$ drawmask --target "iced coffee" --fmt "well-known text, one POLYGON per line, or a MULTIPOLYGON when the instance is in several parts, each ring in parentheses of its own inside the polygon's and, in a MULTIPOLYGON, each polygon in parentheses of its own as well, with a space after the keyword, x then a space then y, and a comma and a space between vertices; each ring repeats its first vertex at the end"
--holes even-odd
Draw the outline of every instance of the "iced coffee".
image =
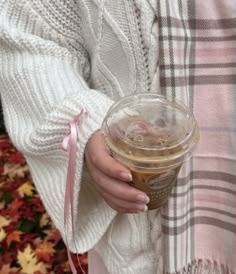
POLYGON ((133 181, 129 184, 145 193, 150 197, 149 209, 159 208, 166 203, 176 181, 180 169, 184 161, 190 157, 199 140, 199 130, 195 118, 189 109, 185 106, 177 102, 173 102, 167 98, 154 94, 140 94, 123 98, 111 108, 103 122, 102 130, 106 144, 112 156, 131 170, 133 181))

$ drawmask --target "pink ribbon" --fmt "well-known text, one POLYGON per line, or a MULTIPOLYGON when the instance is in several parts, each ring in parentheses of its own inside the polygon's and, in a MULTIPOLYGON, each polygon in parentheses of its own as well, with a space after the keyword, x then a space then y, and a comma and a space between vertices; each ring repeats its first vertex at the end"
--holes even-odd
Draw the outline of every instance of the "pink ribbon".
MULTIPOLYGON (((76 165, 77 149, 78 135, 78 131, 82 123, 87 116, 87 110, 83 108, 79 114, 72 120, 74 121, 69 122, 69 131, 67 135, 63 140, 62 146, 64 150, 68 152, 69 157, 67 173, 66 186, 65 192, 64 209, 64 223, 65 237, 67 248, 67 252, 70 266, 73 274, 76 274, 77 272, 71 256, 70 252, 68 248, 68 239, 66 233, 66 229, 68 222, 69 215, 71 215, 72 231, 72 239, 75 243, 74 231, 75 227, 74 226, 74 187, 75 181, 76 165)), ((75 247, 78 262, 83 274, 85 273, 80 263, 78 253, 76 249, 76 244, 75 247)))

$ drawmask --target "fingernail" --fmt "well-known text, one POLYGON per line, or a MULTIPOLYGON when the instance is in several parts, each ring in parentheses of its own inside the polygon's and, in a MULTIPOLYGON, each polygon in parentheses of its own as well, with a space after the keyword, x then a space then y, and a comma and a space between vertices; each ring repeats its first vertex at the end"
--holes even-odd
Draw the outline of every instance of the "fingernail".
POLYGON ((148 204, 150 201, 150 199, 147 195, 143 194, 145 195, 140 194, 139 196, 138 194, 136 198, 137 202, 148 204))
POLYGON ((122 172, 120 175, 121 179, 125 181, 132 181, 132 175, 130 173, 126 173, 122 172))
POLYGON ((137 207, 136 208, 141 211, 145 212, 149 210, 148 209, 147 205, 137 205, 137 207))

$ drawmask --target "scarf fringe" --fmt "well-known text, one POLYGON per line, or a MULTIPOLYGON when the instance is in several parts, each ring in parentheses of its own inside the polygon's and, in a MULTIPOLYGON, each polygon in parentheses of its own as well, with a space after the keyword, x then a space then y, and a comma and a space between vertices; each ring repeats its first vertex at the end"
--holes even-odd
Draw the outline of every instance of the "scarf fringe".
POLYGON ((236 274, 236 270, 231 270, 229 267, 229 266, 222 264, 219 262, 212 260, 207 260, 209 259, 204 260, 202 259, 198 259, 189 264, 180 271, 172 272, 166 272, 166 274, 236 274))

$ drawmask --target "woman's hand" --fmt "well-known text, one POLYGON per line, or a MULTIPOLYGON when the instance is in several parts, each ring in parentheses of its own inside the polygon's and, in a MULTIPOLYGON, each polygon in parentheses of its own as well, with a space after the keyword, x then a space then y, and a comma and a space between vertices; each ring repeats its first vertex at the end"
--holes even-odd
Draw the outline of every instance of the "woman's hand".
POLYGON ((149 199, 145 193, 130 186, 129 186, 127 182, 132 181, 132 176, 129 170, 118 162, 113 158, 109 154, 105 145, 101 132, 98 131, 92 135, 87 144, 85 151, 85 157, 87 165, 94 182, 95 186, 97 190, 109 206, 115 210, 119 212, 126 213, 136 213, 142 211, 146 211, 147 207, 146 205, 149 201, 149 199))

